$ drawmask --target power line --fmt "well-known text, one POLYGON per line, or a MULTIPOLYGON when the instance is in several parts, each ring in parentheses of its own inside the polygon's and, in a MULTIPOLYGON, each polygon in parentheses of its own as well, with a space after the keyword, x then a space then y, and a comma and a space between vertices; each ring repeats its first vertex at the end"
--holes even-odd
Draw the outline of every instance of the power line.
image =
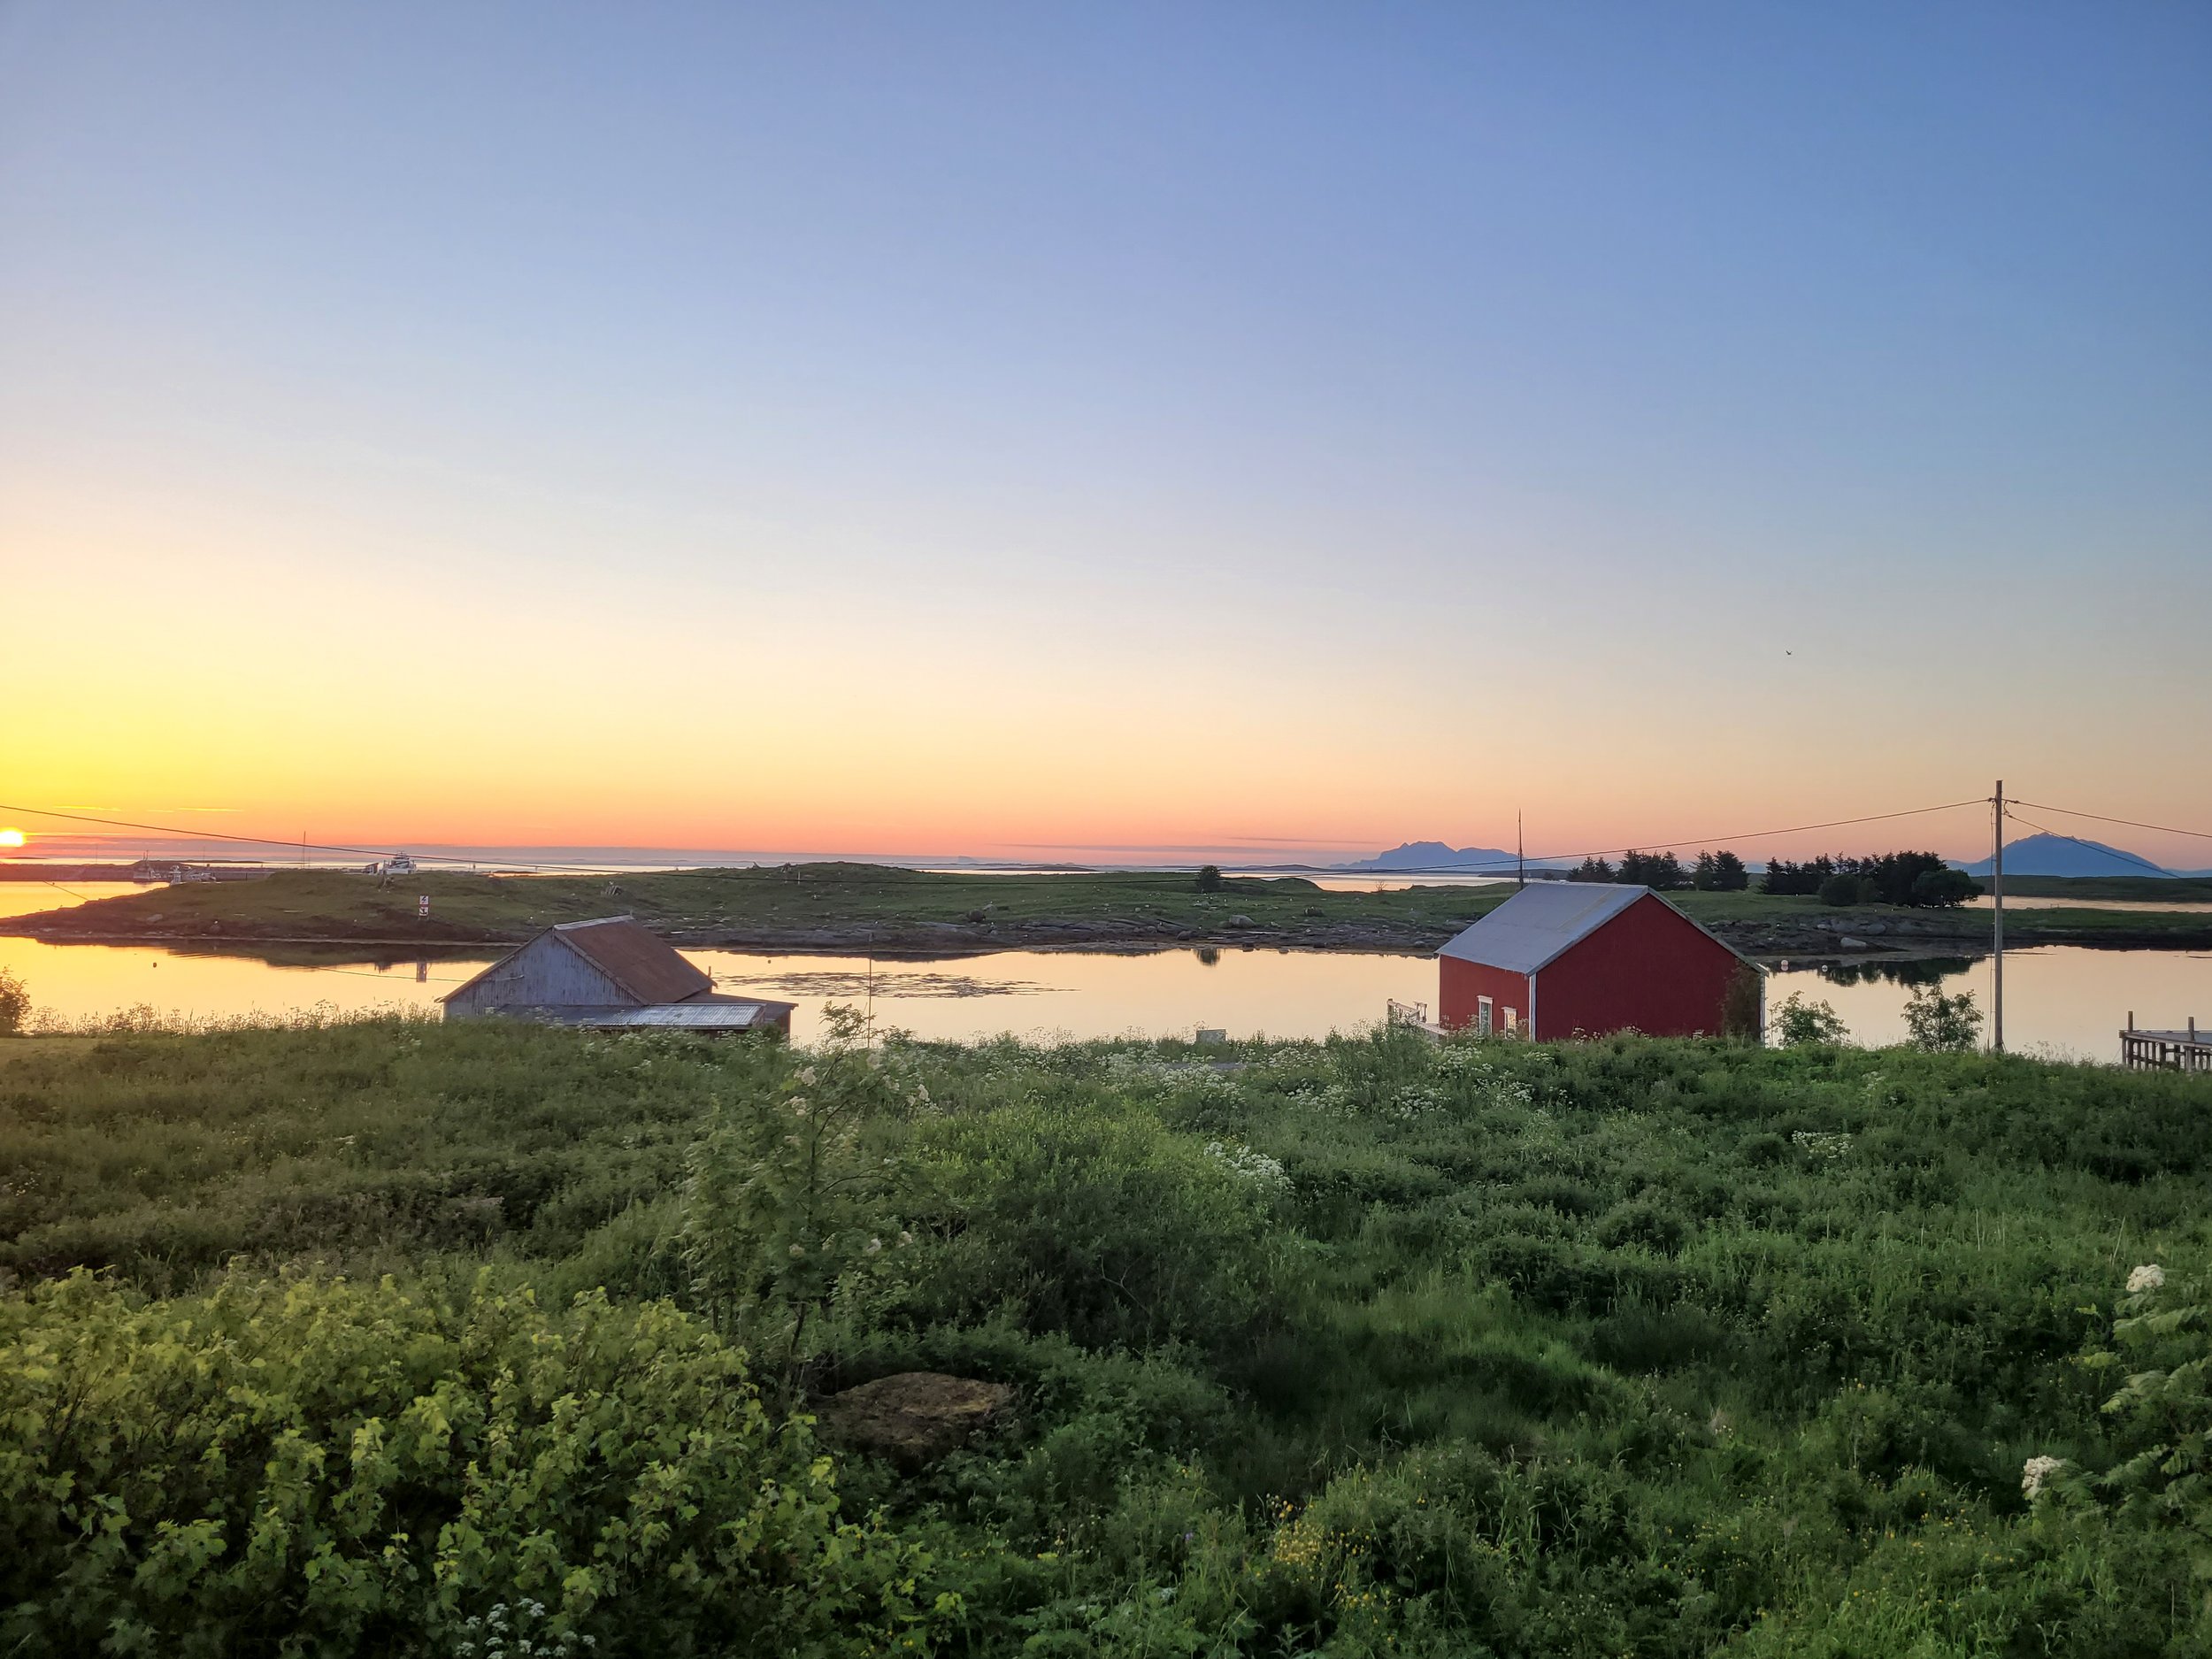
MULTIPOLYGON (((2006 816, 2008 819, 2020 823, 2052 838, 2085 845, 2079 838, 2052 830, 2010 810, 2013 803, 2008 801, 2006 816)), ((2142 856, 2121 849, 2106 848, 2105 850, 2139 865, 2158 876, 2164 877, 2170 873, 2162 867, 2142 856)))
POLYGON ((2068 816, 2200 839, 2212 840, 2212 832, 2185 829, 2079 811, 2043 803, 2021 802, 2017 803, 2068 816))
MULTIPOLYGON (((1847 826, 1987 804, 1987 797, 1979 798, 1933 806, 1814 824, 1758 831, 1687 837, 1671 841, 1644 841, 1627 846, 1578 852, 1563 852, 1531 856, 1539 862, 1552 863, 1566 860, 1614 856, 1629 852, 1710 845, 1847 826)), ((1502 860, 1467 864, 1440 865, 1392 872, 1360 872, 1381 874, 1447 873, 1460 871, 1513 868, 1514 861, 1502 860)))
MULTIPOLYGON (((0 811, 114 827, 122 827, 200 841, 217 841, 265 847, 296 848, 345 854, 383 860, 395 856, 391 850, 310 842, 302 838, 268 838, 191 828, 157 826, 103 817, 0 803, 0 811)), ((502 868, 601 874, 603 867, 570 864, 542 864, 522 861, 500 861, 502 868)), ((411 855, 416 862, 474 865, 486 861, 444 855, 411 855)))
MULTIPOLYGON (((1644 849, 1659 850, 1765 838, 1886 821, 1985 804, 1986 797, 1950 803, 1766 830, 1639 841, 1624 847, 1536 855, 1539 863, 1614 856, 1644 849)), ((211 840, 265 847, 307 847, 312 849, 381 859, 394 856, 388 850, 175 827, 0 803, 0 811, 136 830, 200 840, 211 840)), ((605 874, 603 867, 577 864, 500 861, 505 868, 605 874)), ((1407 874, 1513 868, 1515 861, 1503 860, 1403 871, 1407 874)), ((415 855, 418 862, 472 864, 483 862, 449 855, 415 855)))

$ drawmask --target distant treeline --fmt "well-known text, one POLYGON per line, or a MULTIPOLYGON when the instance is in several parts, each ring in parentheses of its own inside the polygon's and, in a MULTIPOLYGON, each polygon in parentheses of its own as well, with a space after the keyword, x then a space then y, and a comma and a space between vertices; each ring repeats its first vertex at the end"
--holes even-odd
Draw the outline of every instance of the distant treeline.
POLYGON ((1571 881, 1639 885, 1663 891, 1693 887, 1700 890, 1740 891, 1748 887, 1749 873, 1742 859, 1732 851, 1700 852, 1693 864, 1686 866, 1671 852, 1647 855, 1632 849, 1624 854, 1618 867, 1601 857, 1588 857, 1567 877, 1571 881))
POLYGON ((1827 903, 1878 902, 1908 906, 1955 906, 1983 892, 1980 884, 1933 853, 1905 851, 1860 857, 1822 856, 1800 863, 1771 861, 1762 879, 1761 891, 1776 895, 1816 895, 1827 903))
MULTIPOLYGON (((1901 851, 1859 857, 1824 855, 1801 862, 1771 860, 1760 879, 1760 892, 1778 895, 1816 895, 1831 905, 1877 902, 1907 906, 1954 906, 1982 893, 1981 885, 1932 852, 1901 851)), ((1689 866, 1671 853, 1645 854, 1632 850, 1624 854, 1617 866, 1600 856, 1588 857, 1567 877, 1571 881, 1639 885, 1660 890, 1741 891, 1750 885, 1747 868, 1737 854, 1725 850, 1700 853, 1689 866)))

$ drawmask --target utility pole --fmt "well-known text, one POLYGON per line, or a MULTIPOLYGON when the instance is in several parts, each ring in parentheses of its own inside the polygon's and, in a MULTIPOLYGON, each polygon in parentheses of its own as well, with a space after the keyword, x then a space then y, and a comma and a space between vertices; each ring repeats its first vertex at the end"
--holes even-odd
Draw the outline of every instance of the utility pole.
POLYGON ((2005 809, 2002 780, 1997 780, 1993 802, 1993 841, 1992 871, 1993 956, 1993 1053, 2004 1053, 2003 1015, 2003 843, 2005 809))
POLYGON ((1517 809, 1517 889, 1525 887, 1525 838, 1521 811, 1517 809))

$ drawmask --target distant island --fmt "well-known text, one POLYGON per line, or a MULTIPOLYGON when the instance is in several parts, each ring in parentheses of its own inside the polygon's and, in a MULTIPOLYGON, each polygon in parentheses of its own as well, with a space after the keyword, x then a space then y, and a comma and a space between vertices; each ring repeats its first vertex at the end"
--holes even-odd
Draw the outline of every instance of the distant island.
MULTIPOLYGON (((2124 876, 2177 879, 2189 872, 2172 872, 2141 856, 2094 841, 2047 833, 2029 836, 2005 845, 2004 871, 2008 876, 2088 877, 2124 876)), ((1992 873, 1993 860, 1986 858, 1960 866, 1969 874, 1985 878, 1992 873)))
MULTIPOLYGON (((2140 855, 2092 840, 2046 833, 2026 837, 2006 845, 2004 856, 2007 876, 2064 878, 2109 877, 2186 879, 2208 875, 2212 872, 2170 870, 2140 855)), ((1455 848, 1438 841, 1409 841, 1371 857, 1330 866, 1348 872, 1514 874, 1517 856, 1510 850, 1481 847, 1455 848)), ((1565 872, 1565 866, 1531 858, 1525 865, 1530 875, 1555 876, 1565 872)), ((1991 874, 1991 858, 1954 863, 1967 874, 1985 879, 1991 874)), ((1754 862, 1748 866, 1754 872, 1763 871, 1764 864, 1754 862)))
MULTIPOLYGON (((1517 869, 1519 856, 1507 849, 1475 847, 1455 849, 1439 841, 1409 841, 1370 858, 1335 865, 1334 869, 1349 872, 1456 872, 1511 875, 1517 869)), ((1562 867, 1531 859, 1526 866, 1531 872, 1557 873, 1562 867)))

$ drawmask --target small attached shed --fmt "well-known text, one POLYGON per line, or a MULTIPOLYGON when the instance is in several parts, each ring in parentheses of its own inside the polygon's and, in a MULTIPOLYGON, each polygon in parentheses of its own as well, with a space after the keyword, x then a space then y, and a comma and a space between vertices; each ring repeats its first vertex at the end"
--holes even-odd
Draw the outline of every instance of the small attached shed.
POLYGON ((1720 1034, 1731 982, 1752 964, 1656 893, 1641 886, 1540 881, 1531 884, 1440 948, 1439 1021, 1447 1029, 1555 1040, 1632 1029, 1654 1036, 1720 1034))
POLYGON ((442 998, 446 1018, 497 1014, 593 1029, 673 1029, 713 1034, 760 1030, 787 1034, 795 1004, 728 996, 713 992, 711 978, 662 940, 626 916, 559 925, 544 931, 442 998))

